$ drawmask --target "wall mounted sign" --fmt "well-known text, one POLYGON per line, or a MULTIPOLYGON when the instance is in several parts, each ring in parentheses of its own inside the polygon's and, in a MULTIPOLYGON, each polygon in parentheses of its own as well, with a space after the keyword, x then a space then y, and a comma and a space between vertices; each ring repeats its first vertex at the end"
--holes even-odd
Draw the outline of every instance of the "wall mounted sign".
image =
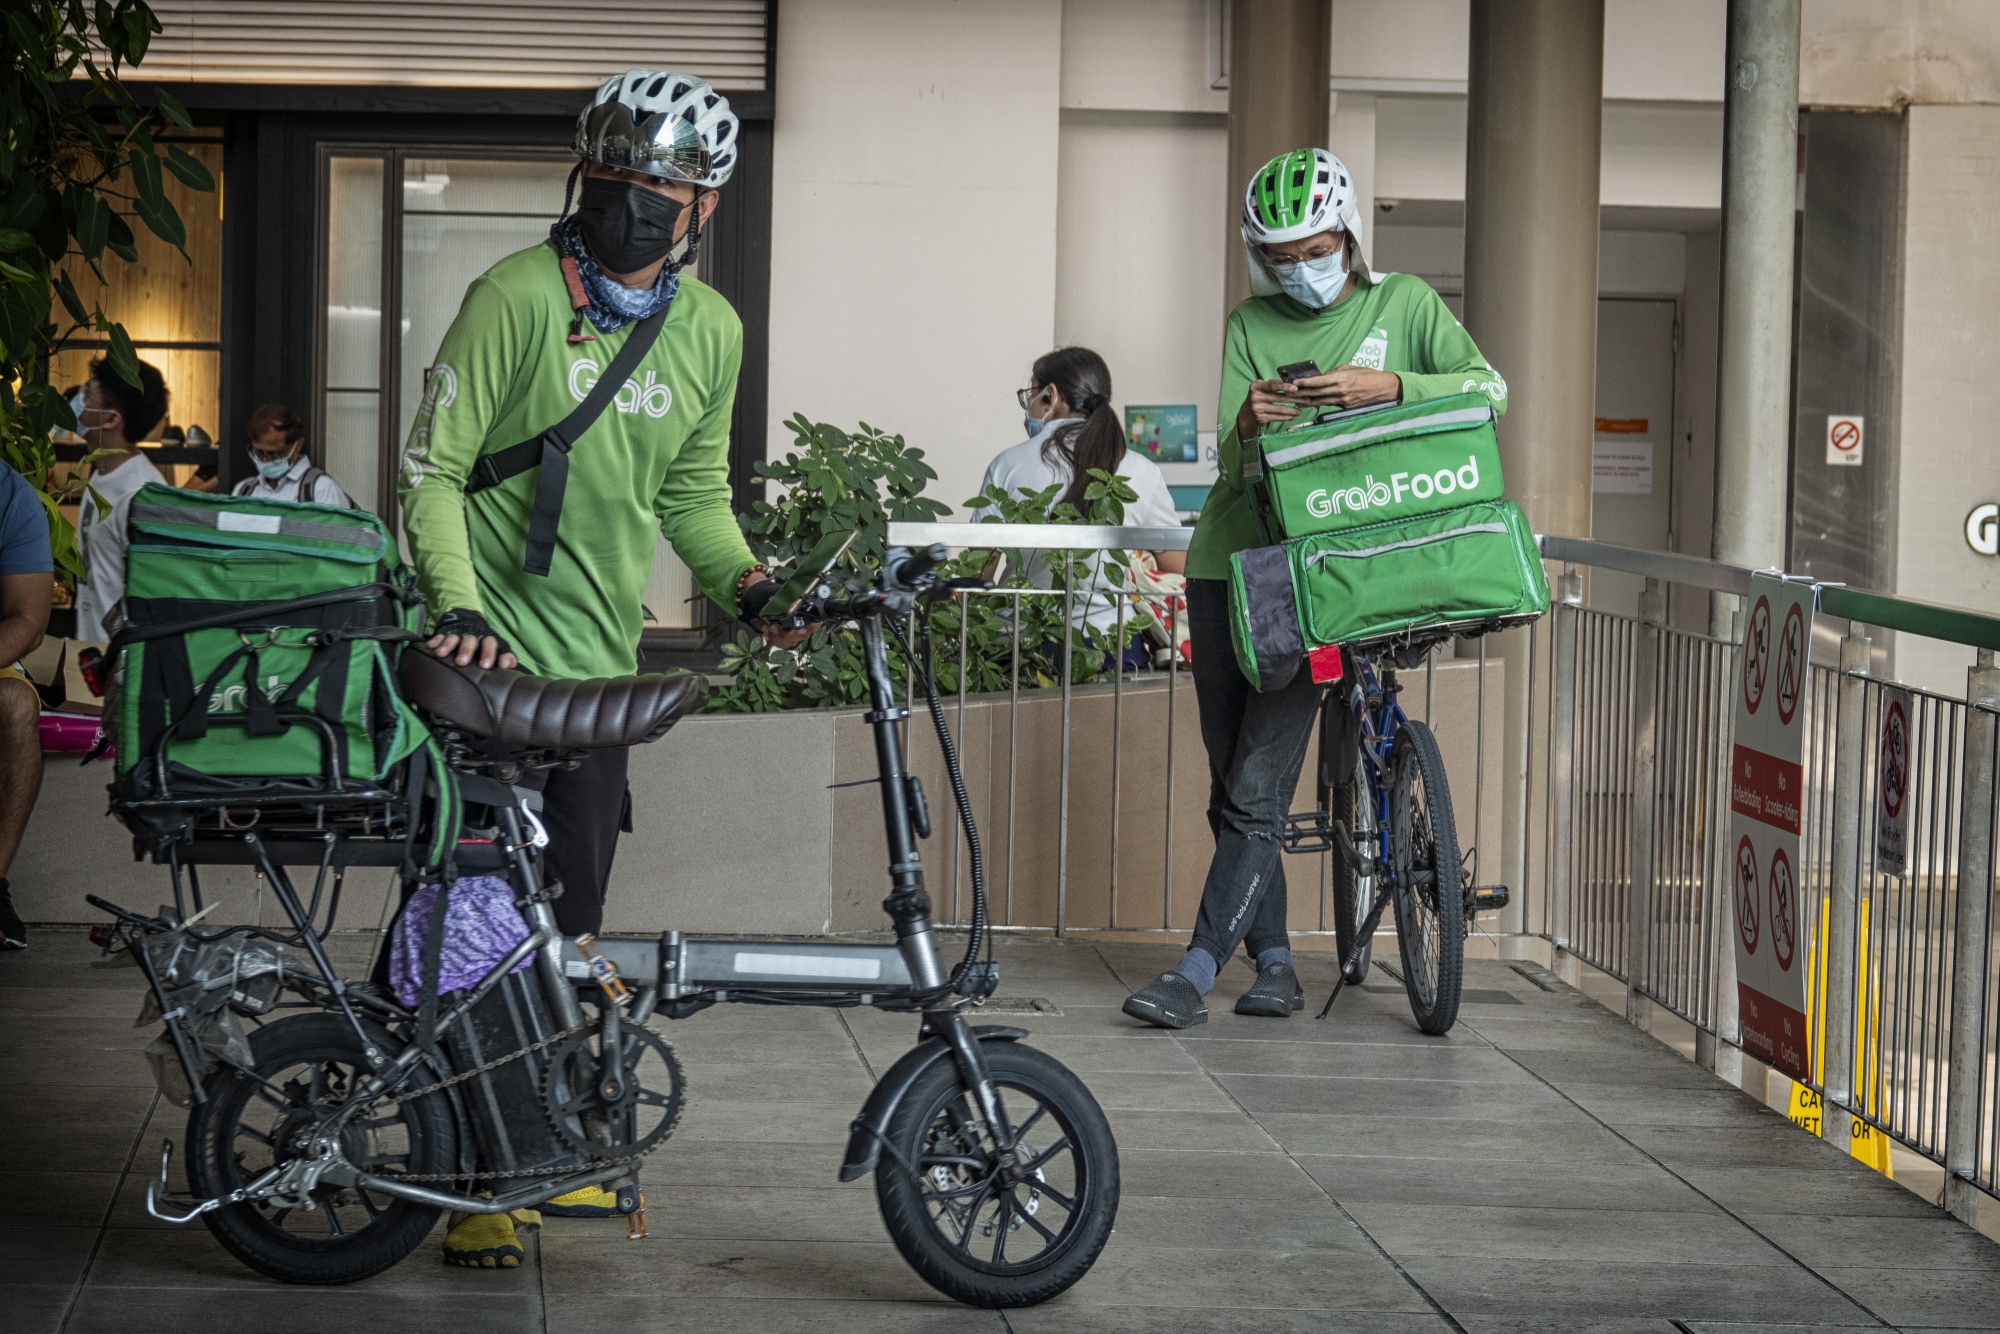
POLYGON ((1810 683, 1809 654, 1817 596, 1813 585, 1753 574, 1735 707, 1735 740, 1731 768, 1731 842, 1734 846, 1735 947, 1743 1049, 1798 1080, 1811 1081, 1811 1048, 1806 1010, 1805 952, 1801 945, 1800 838, 1804 796, 1805 695, 1810 683))
POLYGON ((1860 466, 1863 462, 1864 432, 1864 417, 1851 415, 1828 415, 1826 431, 1826 463, 1831 466, 1860 466))
POLYGON ((1988 556, 2000 555, 2000 506, 1993 503, 1982 503, 1974 507, 1967 516, 1964 527, 1964 536, 1969 547, 1977 554, 1988 556))
POLYGON ((1885 687, 1882 692, 1881 725, 1878 743, 1878 808, 1876 814, 1876 870, 1882 874, 1901 877, 1908 873, 1907 836, 1912 802, 1911 783, 1914 767, 1910 692, 1898 687, 1885 687))
POLYGON ((1198 461, 1199 455, 1196 422, 1197 406, 1190 405, 1129 405, 1124 409, 1127 440, 1130 448, 1157 462, 1189 463, 1198 461))

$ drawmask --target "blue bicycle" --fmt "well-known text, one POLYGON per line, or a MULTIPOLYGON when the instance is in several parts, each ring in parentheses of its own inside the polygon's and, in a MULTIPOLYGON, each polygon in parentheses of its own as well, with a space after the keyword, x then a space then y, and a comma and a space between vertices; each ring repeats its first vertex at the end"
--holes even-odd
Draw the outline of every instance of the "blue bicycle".
POLYGON ((1430 727, 1407 717, 1398 702, 1397 659, 1407 666, 1423 660, 1424 650, 1410 644, 1380 666, 1363 652, 1344 651, 1342 677, 1329 689, 1321 706, 1316 810, 1288 817, 1284 846, 1290 853, 1334 852, 1334 929, 1342 967, 1319 1018, 1325 1018, 1345 983, 1362 983, 1370 967, 1373 937, 1384 911, 1393 903, 1404 985, 1419 1029, 1440 1036, 1454 1025, 1461 997, 1464 943, 1476 911, 1504 906, 1509 896, 1505 886, 1476 887, 1462 862, 1444 761, 1430 727))

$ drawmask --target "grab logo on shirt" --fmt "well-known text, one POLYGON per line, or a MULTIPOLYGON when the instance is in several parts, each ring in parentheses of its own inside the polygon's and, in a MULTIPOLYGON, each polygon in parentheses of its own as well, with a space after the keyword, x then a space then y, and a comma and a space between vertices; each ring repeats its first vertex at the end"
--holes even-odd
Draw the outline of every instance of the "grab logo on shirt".
MULTIPOLYGON (((632 414, 642 411, 652 418, 663 418, 671 408, 673 397, 670 387, 659 381, 655 373, 649 370, 644 372, 643 381, 638 376, 628 379, 618 391, 613 401, 616 408, 621 413, 632 414)), ((573 363, 568 378, 568 388, 574 399, 581 403, 598 382, 602 372, 597 362, 584 357, 573 363)))

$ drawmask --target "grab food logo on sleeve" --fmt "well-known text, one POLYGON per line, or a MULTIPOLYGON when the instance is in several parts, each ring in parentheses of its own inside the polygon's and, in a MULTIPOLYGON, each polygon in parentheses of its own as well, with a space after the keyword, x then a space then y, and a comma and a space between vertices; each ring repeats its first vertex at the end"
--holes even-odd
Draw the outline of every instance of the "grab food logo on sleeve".
MULTIPOLYGON (((655 372, 648 370, 643 373, 643 380, 638 376, 631 377, 619 389, 612 402, 616 410, 627 415, 642 412, 655 419, 666 417, 674 399, 670 387, 659 380, 655 372)), ((573 362, 568 377, 568 388, 573 398, 580 404, 598 382, 603 370, 596 361, 586 357, 573 362)))
POLYGON ((458 390, 458 376, 451 364, 441 362, 426 371, 424 394, 416 412, 403 456, 403 471, 407 485, 415 487, 421 484, 425 477, 440 471, 429 459, 433 429, 437 412, 449 407, 455 400, 458 390))

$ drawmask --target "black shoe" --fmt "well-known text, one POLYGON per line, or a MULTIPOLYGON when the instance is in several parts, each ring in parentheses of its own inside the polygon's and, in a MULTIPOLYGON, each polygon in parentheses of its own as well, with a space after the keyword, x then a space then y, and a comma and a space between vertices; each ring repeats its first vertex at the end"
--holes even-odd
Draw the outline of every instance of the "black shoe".
POLYGON ((1234 1008, 1238 1015, 1270 1017, 1286 1017, 1304 1007, 1303 995, 1293 967, 1286 963, 1275 963, 1259 972, 1252 986, 1239 998, 1234 1008))
POLYGON ((1171 1029, 1184 1029, 1207 1022, 1208 1011, 1194 985, 1180 973, 1169 971, 1128 998, 1122 1008, 1125 1014, 1158 1026, 1171 1029))
POLYGON ((13 906, 8 882, 0 878, 0 948, 17 950, 27 948, 26 927, 13 906))

